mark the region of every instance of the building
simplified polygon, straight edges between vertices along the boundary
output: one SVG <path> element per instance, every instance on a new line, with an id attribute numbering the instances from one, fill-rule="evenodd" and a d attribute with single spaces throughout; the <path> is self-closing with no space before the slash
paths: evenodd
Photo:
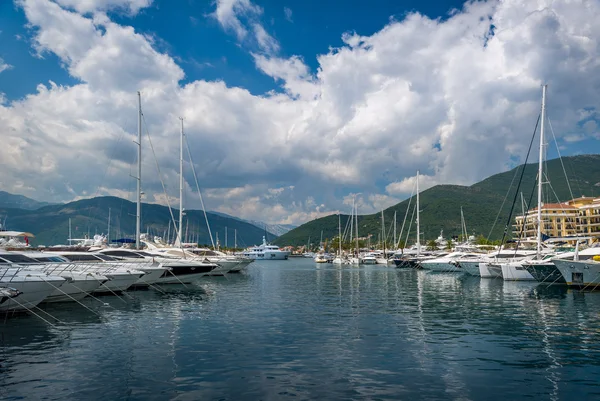
<path id="1" fill-rule="evenodd" d="M 542 234 L 551 237 L 559 238 L 578 236 L 594 237 L 590 242 L 600 238 L 600 198 L 595 198 L 581 197 L 562 203 L 551 203 L 543 204 L 541 209 L 542 225 Z M 533 238 L 537 236 L 537 207 L 525 213 L 526 215 L 516 216 L 513 228 L 513 236 L 516 238 L 522 237 L 529 238 Z"/>

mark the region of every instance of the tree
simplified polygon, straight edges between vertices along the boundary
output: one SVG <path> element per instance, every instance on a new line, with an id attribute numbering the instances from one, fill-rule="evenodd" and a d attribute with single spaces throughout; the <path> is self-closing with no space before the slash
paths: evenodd
<path id="1" fill-rule="evenodd" d="M 432 251 L 438 250 L 437 249 L 437 244 L 435 240 L 431 240 L 427 242 L 427 250 Z"/>
<path id="2" fill-rule="evenodd" d="M 450 239 L 448 239 L 445 250 L 452 250 L 454 246 L 454 244 L 452 240 Z"/>

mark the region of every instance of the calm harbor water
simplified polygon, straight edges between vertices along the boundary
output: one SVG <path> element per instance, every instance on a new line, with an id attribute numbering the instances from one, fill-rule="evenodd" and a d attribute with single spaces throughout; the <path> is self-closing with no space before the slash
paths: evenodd
<path id="1" fill-rule="evenodd" d="M 529 283 L 514 283 L 463 276 L 373 266 L 358 268 L 317 267 L 310 259 L 253 263 L 245 274 L 201 280 L 196 287 L 165 287 L 164 294 L 153 290 L 133 292 L 130 298 L 102 297 L 106 305 L 86 299 L 97 315 L 76 304 L 53 305 L 44 309 L 62 322 L 55 328 L 30 315 L 0 321 L 0 399 L 175 400 L 325 400 L 380 399 L 535 400 L 600 399 L 600 293 L 581 292 Z"/>

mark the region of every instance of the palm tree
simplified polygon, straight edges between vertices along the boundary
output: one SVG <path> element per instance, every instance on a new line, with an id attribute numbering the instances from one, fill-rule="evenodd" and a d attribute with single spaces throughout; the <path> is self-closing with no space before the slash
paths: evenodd
<path id="1" fill-rule="evenodd" d="M 435 240 L 431 240 L 427 242 L 427 250 L 432 251 L 438 250 L 437 249 L 437 244 Z"/>

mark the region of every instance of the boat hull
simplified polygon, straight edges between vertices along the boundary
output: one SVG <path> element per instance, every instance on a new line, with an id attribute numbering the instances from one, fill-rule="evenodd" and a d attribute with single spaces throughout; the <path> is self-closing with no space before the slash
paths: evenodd
<path id="1" fill-rule="evenodd" d="M 480 276 L 483 278 L 502 278 L 502 272 L 500 266 L 495 266 L 489 263 L 484 262 L 480 262 L 479 264 Z"/>
<path id="2" fill-rule="evenodd" d="M 529 264 L 523 265 L 527 270 L 533 277 L 533 278 L 542 283 L 549 284 L 560 284 L 564 285 L 566 282 L 559 269 L 552 263 L 548 263 L 546 264 Z"/>
<path id="3" fill-rule="evenodd" d="M 141 271 L 132 271 L 130 272 L 115 272 L 101 273 L 110 279 L 108 281 L 100 285 L 93 293 L 109 293 L 126 291 L 130 287 L 140 279 L 145 273 Z"/>
<path id="4" fill-rule="evenodd" d="M 584 262 L 578 261 L 554 259 L 553 262 L 560 272 L 568 286 L 574 287 L 587 288 L 591 290 L 600 288 L 600 263 L 588 261 Z"/>
<path id="5" fill-rule="evenodd" d="M 55 288 L 60 288 L 65 281 L 64 279 L 49 278 L 45 277 L 43 279 L 37 278 L 16 276 L 11 281 L 0 281 L 0 286 L 7 286 L 23 293 L 16 297 L 8 299 L 0 305 L 0 313 L 15 312 L 23 312 L 36 307 L 55 291 Z"/>
<path id="6" fill-rule="evenodd" d="M 502 276 L 505 281 L 537 281 L 527 270 L 521 263 L 507 263 L 505 264 L 501 264 Z"/>
<path id="7" fill-rule="evenodd" d="M 75 276 L 71 277 L 62 276 L 68 280 L 51 294 L 51 295 L 44 299 L 43 303 L 48 303 L 67 302 L 78 301 L 84 298 L 100 287 L 104 282 L 109 281 L 107 277 L 98 278 L 93 275 L 87 275 L 84 277 L 79 277 Z"/>

